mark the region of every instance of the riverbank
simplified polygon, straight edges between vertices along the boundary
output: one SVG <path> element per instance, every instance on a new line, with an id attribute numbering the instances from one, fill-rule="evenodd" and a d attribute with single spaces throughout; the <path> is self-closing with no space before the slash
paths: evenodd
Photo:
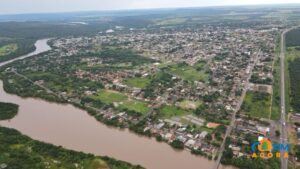
<path id="1" fill-rule="evenodd" d="M 9 129 L 4 127 L 0 127 L 0 147 L 1 151 L 0 158 L 0 165 L 9 168 L 37 169 L 52 168 L 69 168 L 100 169 L 144 169 L 140 166 L 134 166 L 126 162 L 120 161 L 107 157 L 101 157 L 74 151 L 65 149 L 61 147 L 46 143 L 34 140 L 28 137 L 13 129 Z"/>

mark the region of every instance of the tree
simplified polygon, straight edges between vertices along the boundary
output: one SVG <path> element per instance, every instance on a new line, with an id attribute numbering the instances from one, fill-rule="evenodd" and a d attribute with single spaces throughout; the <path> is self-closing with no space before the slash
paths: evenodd
<path id="1" fill-rule="evenodd" d="M 275 133 L 278 138 L 280 135 L 280 131 L 276 130 Z"/>
<path id="2" fill-rule="evenodd" d="M 171 144 L 171 146 L 177 149 L 184 149 L 184 143 L 179 140 L 174 140 Z"/>

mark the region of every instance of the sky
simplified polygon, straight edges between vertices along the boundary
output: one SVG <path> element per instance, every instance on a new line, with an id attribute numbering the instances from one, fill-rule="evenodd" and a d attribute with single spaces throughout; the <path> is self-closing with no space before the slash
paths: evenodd
<path id="1" fill-rule="evenodd" d="M 0 14 L 11 14 L 30 13 L 69 12 L 74 11 L 107 10 L 113 10 L 136 9 L 163 8 L 186 7 L 195 7 L 214 6 L 237 5 L 243 5 L 266 4 L 297 3 L 300 3 L 300 0 L 0 0 Z"/>

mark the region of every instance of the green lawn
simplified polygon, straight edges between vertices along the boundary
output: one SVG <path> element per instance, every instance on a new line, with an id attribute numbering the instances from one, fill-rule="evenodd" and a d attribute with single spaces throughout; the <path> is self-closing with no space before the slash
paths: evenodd
<path id="1" fill-rule="evenodd" d="M 17 44 L 13 43 L 14 44 L 10 44 L 0 47 L 0 56 L 4 56 L 9 54 L 15 52 L 18 48 Z"/>
<path id="2" fill-rule="evenodd" d="M 105 103 L 109 103 L 118 102 L 126 101 L 128 98 L 127 96 L 121 93 L 115 91 L 107 90 L 101 90 L 97 96 L 93 96 L 92 98 L 94 99 L 98 99 Z"/>
<path id="3" fill-rule="evenodd" d="M 271 102 L 271 98 L 270 94 L 265 93 L 251 92 L 247 92 L 242 108 L 242 112 L 243 112 L 252 117 L 263 118 L 269 118 Z"/>
<path id="4" fill-rule="evenodd" d="M 170 73 L 175 75 L 185 80 L 190 81 L 201 81 L 206 82 L 208 80 L 209 76 L 203 68 L 203 70 L 197 69 L 191 66 L 181 64 L 179 65 L 173 65 L 168 67 L 168 69 Z"/>
<path id="5" fill-rule="evenodd" d="M 150 111 L 150 109 L 146 103 L 141 101 L 133 100 L 132 101 L 128 101 L 121 105 L 120 108 L 122 109 L 126 109 L 134 111 L 140 113 L 144 114 Z"/>
<path id="6" fill-rule="evenodd" d="M 182 109 L 174 106 L 163 106 L 160 110 L 161 115 L 160 113 L 160 115 L 164 118 L 170 118 L 174 116 L 181 116 L 185 115 L 192 114 L 192 112 L 187 110 Z"/>
<path id="7" fill-rule="evenodd" d="M 150 84 L 151 80 L 152 79 L 146 78 L 129 78 L 125 80 L 124 83 L 125 84 L 131 87 L 134 87 L 143 89 L 148 85 Z"/>

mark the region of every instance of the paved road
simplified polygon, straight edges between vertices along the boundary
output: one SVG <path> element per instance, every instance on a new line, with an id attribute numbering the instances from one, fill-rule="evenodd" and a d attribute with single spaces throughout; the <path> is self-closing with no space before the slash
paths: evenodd
<path id="1" fill-rule="evenodd" d="M 259 58 L 260 53 L 261 55 L 261 50 L 259 50 L 255 56 L 254 61 L 254 62 L 250 67 L 249 74 L 246 81 L 245 80 L 245 84 L 242 95 L 240 98 L 239 102 L 236 108 L 235 109 L 234 114 L 233 112 L 231 121 L 230 126 L 228 126 L 225 134 L 224 139 L 221 146 L 220 147 L 218 153 L 218 159 L 216 161 L 214 167 L 213 165 L 213 169 L 218 169 L 220 165 L 220 163 L 225 147 L 225 143 L 226 139 L 231 132 L 234 126 L 236 119 L 236 114 L 240 109 L 243 103 L 243 101 L 246 95 L 249 85 L 249 81 L 252 75 L 254 66 L 255 66 Z"/>
<path id="2" fill-rule="evenodd" d="M 284 62 L 285 54 L 285 35 L 287 31 L 286 29 L 281 35 L 281 43 L 280 62 L 280 78 L 281 76 L 280 83 L 280 95 L 281 101 L 280 99 L 281 107 L 281 136 L 280 140 L 282 144 L 286 144 L 287 142 L 287 137 L 286 120 L 285 99 L 285 66 Z M 288 160 L 282 157 L 281 160 L 281 169 L 287 169 L 288 165 Z"/>
<path id="3" fill-rule="evenodd" d="M 281 144 L 288 144 L 288 134 L 286 124 L 286 107 L 285 102 L 286 104 L 285 97 L 285 55 L 285 37 L 286 33 L 290 31 L 299 27 L 300 26 L 297 26 L 293 27 L 284 31 L 281 35 L 281 41 L 280 64 L 280 78 L 281 76 L 280 83 L 280 92 L 281 116 L 281 123 L 280 128 L 281 126 L 280 132 L 281 130 L 281 136 L 280 138 Z M 288 169 L 288 159 L 282 157 L 281 160 L 281 169 Z"/>

